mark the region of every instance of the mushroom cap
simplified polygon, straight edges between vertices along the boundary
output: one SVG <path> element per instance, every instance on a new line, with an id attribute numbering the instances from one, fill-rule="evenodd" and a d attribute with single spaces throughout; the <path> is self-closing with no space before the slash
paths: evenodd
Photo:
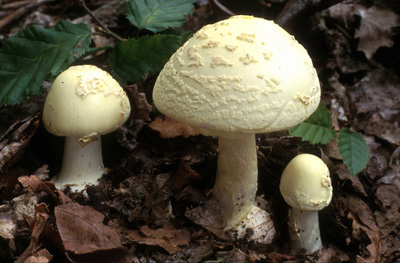
<path id="1" fill-rule="evenodd" d="M 57 76 L 49 92 L 45 101 L 43 113 L 43 122 L 46 129 L 50 132 L 58 136 L 79 137 L 82 142 L 91 141 L 99 135 L 105 134 L 114 131 L 124 124 L 130 113 L 130 105 L 129 100 L 125 92 L 116 81 L 106 72 L 95 66 L 89 65 L 83 65 L 81 66 L 72 66 Z"/>
<path id="2" fill-rule="evenodd" d="M 305 211 L 316 211 L 328 206 L 332 198 L 332 189 L 331 180 L 329 174 L 329 170 L 325 163 L 321 159 L 314 155 L 308 154 L 300 154 L 291 160 L 283 172 L 280 183 L 280 191 L 284 199 L 291 207 Z"/>
<path id="3" fill-rule="evenodd" d="M 157 79 L 153 92 L 153 100 L 158 110 L 171 118 L 190 125 L 202 133 L 208 135 L 235 137 L 235 134 L 272 132 L 289 128 L 301 123 L 315 111 L 320 101 L 320 86 L 316 71 L 307 52 L 294 38 L 272 21 L 250 16 L 234 16 L 229 19 L 205 26 L 197 32 L 181 47 L 177 51 L 166 64 Z"/>

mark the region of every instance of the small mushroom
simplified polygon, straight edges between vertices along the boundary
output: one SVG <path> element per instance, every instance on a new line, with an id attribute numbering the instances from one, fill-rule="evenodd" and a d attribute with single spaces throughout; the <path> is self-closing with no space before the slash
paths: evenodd
<path id="1" fill-rule="evenodd" d="M 318 211 L 329 205 L 332 197 L 332 186 L 328 168 L 322 160 L 314 155 L 308 154 L 300 154 L 291 160 L 283 172 L 280 183 L 280 191 L 287 204 L 291 206 L 289 213 L 289 230 L 292 243 L 293 252 L 297 252 L 301 249 L 305 249 L 308 253 L 312 253 L 318 250 L 322 249 L 318 216 Z"/>
<path id="2" fill-rule="evenodd" d="M 55 80 L 46 98 L 43 113 L 43 123 L 45 128 L 54 135 L 66 137 L 62 167 L 60 173 L 52 180 L 58 188 L 62 189 L 68 186 L 73 191 L 79 191 L 89 184 L 96 184 L 101 177 L 106 171 L 103 164 L 100 135 L 109 133 L 117 129 L 125 123 L 130 113 L 130 104 L 127 95 L 117 82 L 106 72 L 92 65 L 83 65 L 81 66 L 73 66 L 60 74 Z"/>
<path id="3" fill-rule="evenodd" d="M 256 222 L 259 226 L 272 220 L 264 210 L 253 208 L 256 195 L 258 178 L 257 161 L 256 133 L 266 133 L 287 129 L 300 123 L 311 115 L 317 108 L 320 98 L 320 87 L 317 75 L 307 51 L 290 35 L 272 21 L 250 16 L 234 16 L 229 19 L 205 26 L 197 32 L 174 54 L 166 64 L 157 79 L 153 92 L 153 100 L 158 110 L 173 119 L 188 124 L 204 135 L 219 136 L 218 141 L 219 152 L 217 176 L 213 191 L 213 198 L 219 206 L 226 232 L 236 227 L 235 234 L 239 239 L 251 231 L 236 226 L 248 222 Z M 264 239 L 256 242 L 267 243 L 271 242 L 274 232 L 265 232 Z M 258 216 L 255 221 L 245 217 L 249 216 Z M 263 220 L 259 220 L 261 212 Z M 256 226 L 248 228 L 255 230 Z"/>

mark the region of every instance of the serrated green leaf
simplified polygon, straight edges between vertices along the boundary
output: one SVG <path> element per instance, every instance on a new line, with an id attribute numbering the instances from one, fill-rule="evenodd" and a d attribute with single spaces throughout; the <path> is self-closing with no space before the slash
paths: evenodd
<path id="1" fill-rule="evenodd" d="M 89 28 L 84 24 L 72 24 L 62 19 L 55 27 L 48 29 L 44 29 L 36 26 L 32 26 L 21 31 L 14 36 L 4 41 L 0 54 L 0 104 L 12 104 L 19 103 L 30 96 L 40 93 L 42 89 L 41 85 L 46 76 L 52 77 L 56 75 L 66 68 L 73 60 L 72 55 L 80 55 L 85 52 L 91 40 L 91 33 Z"/>
<path id="2" fill-rule="evenodd" d="M 144 74 L 161 70 L 161 69 L 171 56 L 183 43 L 187 39 L 174 35 L 157 35 L 153 36 L 146 36 L 139 39 L 130 39 L 126 41 L 118 43 L 114 48 L 109 57 L 109 62 L 112 69 L 111 74 L 118 80 L 125 83 L 128 82 L 133 82 L 138 80 L 143 77 Z"/>
<path id="3" fill-rule="evenodd" d="M 368 147 L 362 135 L 356 132 L 351 132 L 348 128 L 344 128 L 339 132 L 338 141 L 338 147 L 340 155 L 343 159 L 343 161 L 353 176 L 363 170 L 367 165 L 369 161 L 370 156 Z"/>
<path id="4" fill-rule="evenodd" d="M 336 131 L 330 128 L 332 124 L 332 118 L 330 113 L 328 109 L 321 103 L 318 107 L 316 111 L 306 120 L 302 123 L 290 129 L 289 130 L 289 134 L 295 136 L 301 137 L 303 141 L 307 141 L 313 144 L 327 144 L 335 137 Z"/>
<path id="5" fill-rule="evenodd" d="M 185 21 L 185 16 L 192 12 L 194 0 L 127 0 L 126 5 L 126 11 L 128 20 L 138 28 L 139 30 L 146 29 L 153 32 L 159 32 L 168 28 L 175 27 L 180 27 Z"/>

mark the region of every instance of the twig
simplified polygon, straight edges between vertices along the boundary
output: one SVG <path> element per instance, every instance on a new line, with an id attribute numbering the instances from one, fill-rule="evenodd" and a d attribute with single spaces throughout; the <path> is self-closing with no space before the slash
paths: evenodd
<path id="1" fill-rule="evenodd" d="M 289 0 L 283 9 L 278 15 L 275 21 L 277 24 L 286 29 L 293 27 L 296 22 L 300 20 L 300 18 L 309 16 L 315 12 L 323 10 L 328 8 L 344 0 Z"/>
<path id="2" fill-rule="evenodd" d="M 235 16 L 236 14 L 223 5 L 217 0 L 213 0 L 214 4 L 221 10 L 227 14 L 231 16 Z"/>
<path id="3" fill-rule="evenodd" d="M 79 0 L 79 2 L 81 5 L 85 10 L 100 26 L 107 34 L 111 36 L 120 41 L 121 41 L 125 40 L 107 28 L 94 14 L 86 5 L 84 0 Z"/>
<path id="4" fill-rule="evenodd" d="M 27 1 L 19 2 L 20 4 L 24 4 L 10 14 L 0 20 L 0 31 L 1 31 L 7 26 L 29 12 L 30 10 L 39 6 L 47 2 L 51 2 L 55 0 L 38 0 L 36 1 Z"/>

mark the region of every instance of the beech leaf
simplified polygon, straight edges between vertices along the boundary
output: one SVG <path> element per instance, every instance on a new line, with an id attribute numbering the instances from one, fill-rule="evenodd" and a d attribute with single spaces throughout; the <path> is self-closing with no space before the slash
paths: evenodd
<path id="1" fill-rule="evenodd" d="M 109 57 L 109 62 L 112 69 L 111 74 L 121 82 L 131 82 L 138 81 L 144 74 L 159 71 L 164 65 L 170 57 L 183 43 L 187 38 L 183 36 L 173 35 L 156 35 L 154 36 L 146 36 L 139 39 L 132 39 L 116 44 L 112 52 Z"/>
<path id="2" fill-rule="evenodd" d="M 307 141 L 313 144 L 327 144 L 335 137 L 336 131 L 330 128 L 332 124 L 332 118 L 330 113 L 328 109 L 321 103 L 315 112 L 307 119 L 302 123 L 290 129 L 289 130 L 289 134 L 295 136 L 301 137 L 303 141 Z"/>
<path id="3" fill-rule="evenodd" d="M 192 12 L 194 0 L 128 0 L 126 6 L 128 20 L 132 22 L 139 30 L 146 29 L 153 32 L 159 32 L 172 27 L 180 27 L 185 21 L 185 16 Z"/>
<path id="4" fill-rule="evenodd" d="M 338 140 L 338 147 L 342 158 L 347 167 L 353 176 L 360 172 L 367 166 L 370 157 L 368 145 L 366 143 L 362 135 L 356 132 L 351 131 L 347 128 L 343 128 L 339 133 Z"/>
<path id="5" fill-rule="evenodd" d="M 33 95 L 39 94 L 42 90 L 41 84 L 46 78 L 50 79 L 68 67 L 70 63 L 74 61 L 75 56 L 80 56 L 86 51 L 91 40 L 91 32 L 88 26 L 84 24 L 73 24 L 64 20 L 60 20 L 53 28 L 46 29 L 35 26 L 28 27 L 17 34 L 4 41 L 0 54 L 0 104 L 14 104 L 22 102 L 27 98 Z"/>

